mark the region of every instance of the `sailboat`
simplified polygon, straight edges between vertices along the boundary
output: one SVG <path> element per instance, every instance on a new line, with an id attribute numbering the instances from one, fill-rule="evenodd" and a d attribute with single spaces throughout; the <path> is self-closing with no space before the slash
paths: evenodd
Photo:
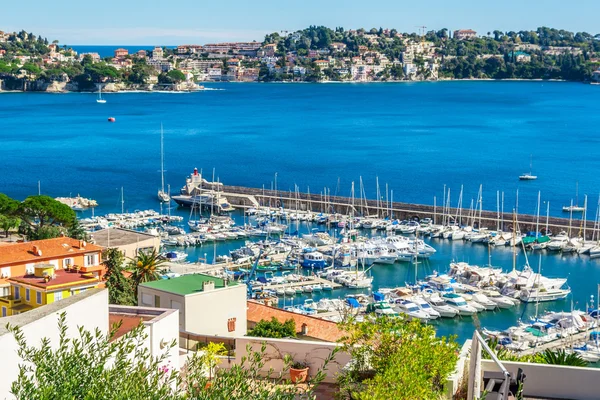
<path id="1" fill-rule="evenodd" d="M 562 212 L 572 212 L 570 213 L 577 212 L 581 212 L 585 211 L 585 207 L 579 206 L 578 203 L 578 181 L 576 184 L 576 201 L 574 206 L 571 202 L 571 206 L 563 206 L 562 210 L 564 211 Z"/>
<path id="2" fill-rule="evenodd" d="M 519 176 L 519 180 L 536 180 L 537 178 L 537 176 L 533 175 L 532 172 L 532 156 L 530 156 L 530 171 Z"/>
<path id="3" fill-rule="evenodd" d="M 166 202 L 164 203 L 170 202 L 170 198 L 169 193 L 165 192 L 164 181 L 164 140 L 163 127 L 161 122 L 161 137 L 160 141 L 161 153 L 161 188 L 158 192 L 158 198 L 160 202 Z"/>
<path id="4" fill-rule="evenodd" d="M 101 85 L 99 86 L 98 99 L 96 101 L 97 103 L 101 103 L 102 104 L 106 103 L 106 100 L 102 98 L 101 91 Z"/>

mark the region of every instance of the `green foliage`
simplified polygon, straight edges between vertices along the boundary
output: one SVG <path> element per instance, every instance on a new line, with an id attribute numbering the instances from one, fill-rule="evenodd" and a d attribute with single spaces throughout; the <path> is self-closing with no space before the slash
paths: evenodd
<path id="1" fill-rule="evenodd" d="M 36 240 L 49 238 L 58 236 L 63 232 L 63 228 L 68 228 L 76 219 L 75 212 L 68 206 L 48 196 L 42 195 L 28 197 L 21 203 L 18 206 L 15 214 L 20 217 L 27 227 L 27 235 L 29 240 Z"/>
<path id="2" fill-rule="evenodd" d="M 170 71 L 167 74 L 167 76 L 172 82 L 177 83 L 184 81 L 185 81 L 185 76 L 182 71 L 176 70 L 175 69 Z"/>
<path id="3" fill-rule="evenodd" d="M 80 240 L 88 241 L 90 238 L 88 234 L 82 226 L 79 221 L 75 216 L 68 225 L 67 230 L 67 235 L 68 237 Z"/>
<path id="4" fill-rule="evenodd" d="M 175 399 L 179 379 L 176 373 L 167 371 L 160 366 L 165 363 L 167 351 L 177 343 L 171 343 L 162 356 L 153 358 L 143 343 L 147 337 L 141 325 L 117 340 L 111 341 L 116 329 L 106 336 L 98 329 L 92 332 L 79 328 L 77 337 L 69 339 L 67 331 L 66 314 L 62 313 L 58 320 L 59 341 L 53 345 L 48 338 L 44 338 L 38 347 L 27 343 L 23 332 L 16 326 L 7 326 L 15 338 L 18 345 L 17 355 L 24 361 L 18 366 L 19 374 L 17 380 L 11 384 L 11 392 L 17 400 L 84 399 L 130 399 L 135 400 L 156 399 Z"/>
<path id="5" fill-rule="evenodd" d="M 289 372 L 292 361 L 290 357 L 283 357 L 284 366 L 282 374 L 276 374 L 271 371 L 267 374 L 267 379 L 263 379 L 259 371 L 264 370 L 265 364 L 268 358 L 266 352 L 266 346 L 264 343 L 259 351 L 254 351 L 248 344 L 247 349 L 247 356 L 242 358 L 241 364 L 235 364 L 227 369 L 217 369 L 212 379 L 205 372 L 212 365 L 212 356 L 204 352 L 195 353 L 188 362 L 185 373 L 184 384 L 184 389 L 187 393 L 187 398 L 197 400 L 238 399 L 285 400 L 314 399 L 314 389 L 323 381 L 328 364 L 335 358 L 336 351 L 332 352 L 324 361 L 324 365 L 304 387 L 289 384 L 286 378 Z"/>
<path id="6" fill-rule="evenodd" d="M 13 215 L 17 210 L 19 205 L 19 201 L 13 199 L 3 193 L 0 193 L 0 214 L 7 215 Z"/>
<path id="7" fill-rule="evenodd" d="M 454 337 L 436 337 L 434 327 L 415 321 L 410 321 L 400 318 L 377 317 L 377 319 L 361 322 L 350 320 L 340 325 L 346 332 L 346 336 L 343 340 L 344 350 L 352 356 L 353 361 L 350 366 L 339 378 L 340 390 L 340 397 L 344 399 L 363 399 L 367 400 L 386 399 L 410 400 L 417 399 L 429 400 L 438 399 L 442 392 L 445 380 L 455 367 L 459 347 Z"/>
<path id="8" fill-rule="evenodd" d="M 14 336 L 18 345 L 17 353 L 22 360 L 17 380 L 12 383 L 11 392 L 17 400 L 92 399 L 115 400 L 217 400 L 225 399 L 236 400 L 258 399 L 269 400 L 314 399 L 314 389 L 324 380 L 326 368 L 336 355 L 335 350 L 324 361 L 324 365 L 306 386 L 291 385 L 287 380 L 291 359 L 285 356 L 282 374 L 269 373 L 266 380 L 262 376 L 267 358 L 265 345 L 258 351 L 253 351 L 251 347 L 247 347 L 248 354 L 241 362 L 226 369 L 216 369 L 220 361 L 217 356 L 223 345 L 209 344 L 203 351 L 194 353 L 186 365 L 182 374 L 169 370 L 166 355 L 177 343 L 170 343 L 159 357 L 152 357 L 145 345 L 147 337 L 141 325 L 116 340 L 112 340 L 118 327 L 114 327 L 107 336 L 98 329 L 93 332 L 78 327 L 78 335 L 73 338 L 68 337 L 66 315 L 62 313 L 58 320 L 59 338 L 58 343 L 52 343 L 45 337 L 37 347 L 26 342 L 24 333 L 18 326 L 7 326 Z"/>
<path id="9" fill-rule="evenodd" d="M 296 325 L 293 319 L 286 320 L 284 323 L 279 322 L 275 317 L 272 317 L 271 321 L 263 320 L 259 321 L 252 330 L 248 331 L 248 336 L 256 337 L 275 338 L 279 338 L 296 337 Z"/>
<path id="10" fill-rule="evenodd" d="M 519 355 L 499 345 L 497 339 L 492 338 L 487 340 L 489 347 L 494 350 L 499 360 L 508 361 L 523 362 L 555 365 L 576 366 L 585 367 L 589 364 L 579 356 L 576 352 L 568 353 L 563 349 L 554 350 L 550 349 L 546 349 L 542 352 L 525 355 Z M 485 352 L 481 352 L 483 357 L 489 359 L 489 355 Z"/>
<path id="11" fill-rule="evenodd" d="M 105 276 L 106 282 L 106 286 L 109 291 L 109 304 L 128 305 L 137 305 L 137 300 L 134 288 L 131 280 L 126 278 L 123 274 L 125 265 L 125 258 L 120 250 L 113 248 L 108 248 L 103 253 L 104 264 L 106 268 L 106 272 Z"/>
<path id="12" fill-rule="evenodd" d="M 155 281 L 160 279 L 160 270 L 165 266 L 166 260 L 161 258 L 155 248 L 150 252 L 146 252 L 139 250 L 137 256 L 130 260 L 127 270 L 132 273 L 131 277 L 136 295 L 137 297 L 137 289 L 140 283 Z"/>
<path id="13" fill-rule="evenodd" d="M 0 229 L 2 229 L 5 233 L 5 237 L 8 237 L 11 230 L 16 229 L 20 226 L 21 220 L 18 218 L 13 216 L 9 216 L 0 214 Z"/>

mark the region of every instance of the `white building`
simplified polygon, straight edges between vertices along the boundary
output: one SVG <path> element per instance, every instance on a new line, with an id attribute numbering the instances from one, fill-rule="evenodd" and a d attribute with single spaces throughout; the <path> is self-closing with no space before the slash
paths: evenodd
<path id="1" fill-rule="evenodd" d="M 112 324 L 122 322 L 113 340 L 118 340 L 123 335 L 141 323 L 144 325 L 144 332 L 147 337 L 144 344 L 154 358 L 164 353 L 165 345 L 179 339 L 178 322 L 178 313 L 173 310 L 108 305 L 108 289 L 90 289 L 82 293 L 42 307 L 14 316 L 0 318 L 0 348 L 2 352 L 2 363 L 0 363 L 0 399 L 11 398 L 10 391 L 11 383 L 16 380 L 19 371 L 18 366 L 22 361 L 16 351 L 18 347 L 13 335 L 6 328 L 7 324 L 20 327 L 28 344 L 38 346 L 43 338 L 49 339 L 52 349 L 57 348 L 59 335 L 58 320 L 61 313 L 66 312 L 67 334 L 68 338 L 79 338 L 79 327 L 93 333 L 97 328 L 104 336 L 110 332 Z M 163 365 L 180 370 L 179 346 L 171 348 Z"/>
<path id="2" fill-rule="evenodd" d="M 179 310 L 179 321 L 180 331 L 201 335 L 234 337 L 245 335 L 247 330 L 246 309 L 246 285 L 235 282 L 228 282 L 213 276 L 201 274 L 191 274 L 175 278 L 143 283 L 138 287 L 138 305 L 148 307 L 170 308 Z"/>
<path id="3" fill-rule="evenodd" d="M 116 248 L 120 250 L 126 258 L 132 258 L 137 257 L 138 251 L 151 252 L 154 248 L 158 253 L 160 246 L 160 237 L 146 233 L 122 228 L 115 228 L 111 227 L 93 232 L 91 236 L 93 243 L 105 248 Z"/>

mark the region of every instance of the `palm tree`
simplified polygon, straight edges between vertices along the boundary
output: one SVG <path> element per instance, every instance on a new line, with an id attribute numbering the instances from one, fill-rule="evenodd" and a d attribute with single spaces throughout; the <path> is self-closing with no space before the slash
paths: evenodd
<path id="1" fill-rule="evenodd" d="M 131 279 L 133 280 L 136 291 L 139 284 L 152 281 L 159 280 L 160 276 L 159 272 L 166 262 L 166 260 L 160 257 L 155 248 L 150 252 L 145 252 L 139 249 L 137 256 L 131 259 L 130 260 L 127 270 L 132 273 Z"/>

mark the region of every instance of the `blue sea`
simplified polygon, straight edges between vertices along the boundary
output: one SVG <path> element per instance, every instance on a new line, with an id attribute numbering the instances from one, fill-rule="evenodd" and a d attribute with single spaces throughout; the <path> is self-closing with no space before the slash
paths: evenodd
<path id="1" fill-rule="evenodd" d="M 115 49 L 123 48 L 128 50 L 130 55 L 141 50 L 151 51 L 156 46 L 152 45 L 124 45 L 120 46 L 110 45 L 71 45 L 73 46 L 66 45 L 76 51 L 78 54 L 85 53 L 98 53 L 101 58 L 109 57 L 113 57 Z M 176 46 L 161 46 L 163 47 L 172 48 L 176 48 Z"/>
<path id="2" fill-rule="evenodd" d="M 518 212 L 535 214 L 538 190 L 543 200 L 542 215 L 549 201 L 551 215 L 562 215 L 561 207 L 576 200 L 576 183 L 581 206 L 584 194 L 589 194 L 590 219 L 594 218 L 599 186 L 600 115 L 597 111 L 600 88 L 589 85 L 555 82 L 437 82 L 433 83 L 359 84 L 206 84 L 207 90 L 195 93 L 106 93 L 107 104 L 96 104 L 94 94 L 0 93 L 0 191 L 19 199 L 37 193 L 39 180 L 42 193 L 54 196 L 80 195 L 98 200 L 97 214 L 120 211 L 120 187 L 124 188 L 125 210 L 159 208 L 155 195 L 160 184 L 160 123 L 164 124 L 166 179 L 176 193 L 195 166 L 226 184 L 271 188 L 276 172 L 278 190 L 293 190 L 296 183 L 302 191 L 318 193 L 329 187 L 331 194 L 349 195 L 352 180 L 357 185 L 361 176 L 368 196 L 375 198 L 377 176 L 383 191 L 387 184 L 397 202 L 442 203 L 444 186 L 451 189 L 451 204 L 456 205 L 460 188 L 464 186 L 464 207 L 476 198 L 480 183 L 483 187 L 483 209 L 496 210 L 497 191 L 504 192 L 504 211 L 514 209 L 518 190 Z M 600 280 L 600 263 L 583 256 L 552 256 L 544 257 L 543 272 L 550 276 L 568 276 L 576 306 L 582 308 Z M 439 251 L 422 269 L 422 274 L 444 270 L 452 259 L 487 264 L 487 249 L 441 241 L 433 244 Z M 376 286 L 402 285 L 409 277 L 410 267 L 399 265 L 374 269 Z M 481 315 L 481 324 L 502 328 L 520 318 L 521 311 Z M 463 338 L 472 334 L 472 322 L 440 322 L 440 333 L 458 332 Z M 510 249 L 493 250 L 493 263 L 508 269 L 512 266 Z M 521 182 L 517 177 L 530 169 L 530 158 L 537 181 Z M 214 253 L 212 248 L 193 251 L 191 258 Z M 216 254 L 225 254 L 234 244 L 219 245 Z M 570 299 L 550 307 L 570 308 Z M 186 209 L 172 211 L 187 216 Z M 117 118 L 115 123 L 106 122 L 108 117 Z"/>

